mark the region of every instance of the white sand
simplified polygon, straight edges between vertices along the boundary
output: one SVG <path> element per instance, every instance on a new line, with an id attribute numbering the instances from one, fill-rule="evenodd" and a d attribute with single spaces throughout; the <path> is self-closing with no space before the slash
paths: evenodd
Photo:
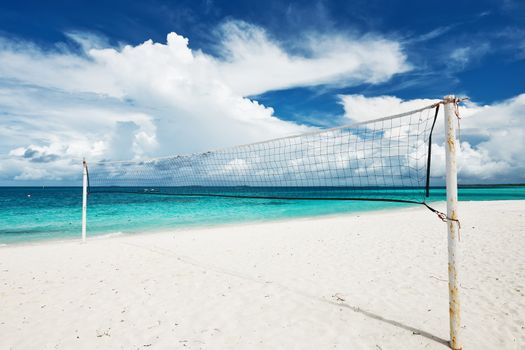
<path id="1" fill-rule="evenodd" d="M 434 214 L 420 207 L 410 209 L 278 222 L 94 239 L 85 244 L 74 241 L 0 247 L 0 349 L 363 349 L 447 349 L 448 331 L 448 309 L 446 227 Z M 525 201 L 460 202 L 462 265 L 460 269 L 464 349 L 525 349 Z"/>

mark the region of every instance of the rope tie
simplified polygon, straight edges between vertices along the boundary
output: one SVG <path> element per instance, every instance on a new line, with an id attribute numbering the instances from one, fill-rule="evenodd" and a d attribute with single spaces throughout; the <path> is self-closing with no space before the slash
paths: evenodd
<path id="1" fill-rule="evenodd" d="M 458 241 L 460 241 L 460 233 L 461 225 L 459 219 L 456 219 L 448 217 L 446 214 L 430 206 L 425 202 L 421 203 L 426 206 L 429 210 L 436 214 L 441 221 L 447 223 L 450 221 L 456 222 L 458 226 Z"/>
<path id="2" fill-rule="evenodd" d="M 459 105 L 460 103 L 469 99 L 468 97 L 463 97 L 465 98 L 454 98 L 454 100 L 452 101 L 454 104 L 454 112 L 457 118 L 457 119 L 458 141 L 461 147 L 461 141 L 460 143 L 461 135 L 461 129 L 460 120 L 462 119 L 460 115 L 459 109 Z"/>

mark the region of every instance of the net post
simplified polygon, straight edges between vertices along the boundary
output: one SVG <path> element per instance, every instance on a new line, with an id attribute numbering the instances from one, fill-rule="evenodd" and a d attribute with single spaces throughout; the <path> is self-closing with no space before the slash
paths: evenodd
<path id="1" fill-rule="evenodd" d="M 453 350 L 458 350 L 462 349 L 460 335 L 460 301 L 459 292 L 458 269 L 457 262 L 459 258 L 458 253 L 459 234 L 458 217 L 457 178 L 457 170 L 456 155 L 459 145 L 456 139 L 456 109 L 457 101 L 454 95 L 444 96 L 445 133 L 446 139 L 445 145 L 446 155 L 446 178 L 447 210 L 448 250 L 449 304 L 450 322 L 450 345 Z"/>
<path id="2" fill-rule="evenodd" d="M 87 169 L 87 164 L 84 158 L 83 161 L 83 178 L 82 211 L 82 242 L 86 242 L 86 227 L 87 207 L 87 184 L 88 180 Z"/>

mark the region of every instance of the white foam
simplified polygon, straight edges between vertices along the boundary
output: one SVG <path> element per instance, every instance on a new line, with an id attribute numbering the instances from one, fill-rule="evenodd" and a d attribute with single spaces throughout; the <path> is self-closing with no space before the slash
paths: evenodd
<path id="1" fill-rule="evenodd" d="M 92 238 L 97 238 L 101 239 L 113 237 L 119 236 L 124 234 L 123 232 L 119 231 L 115 232 L 113 232 L 105 234 L 92 236 Z"/>

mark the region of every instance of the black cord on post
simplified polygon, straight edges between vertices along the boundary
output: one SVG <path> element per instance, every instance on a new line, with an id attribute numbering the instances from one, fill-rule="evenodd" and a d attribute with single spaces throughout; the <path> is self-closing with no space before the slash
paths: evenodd
<path id="1" fill-rule="evenodd" d="M 430 177 L 431 159 L 432 137 L 432 135 L 437 118 L 440 104 L 437 104 L 436 107 L 434 119 L 430 130 L 428 144 L 427 166 L 426 179 L 426 186 L 425 191 L 426 193 L 426 197 L 429 197 L 430 193 Z"/>

